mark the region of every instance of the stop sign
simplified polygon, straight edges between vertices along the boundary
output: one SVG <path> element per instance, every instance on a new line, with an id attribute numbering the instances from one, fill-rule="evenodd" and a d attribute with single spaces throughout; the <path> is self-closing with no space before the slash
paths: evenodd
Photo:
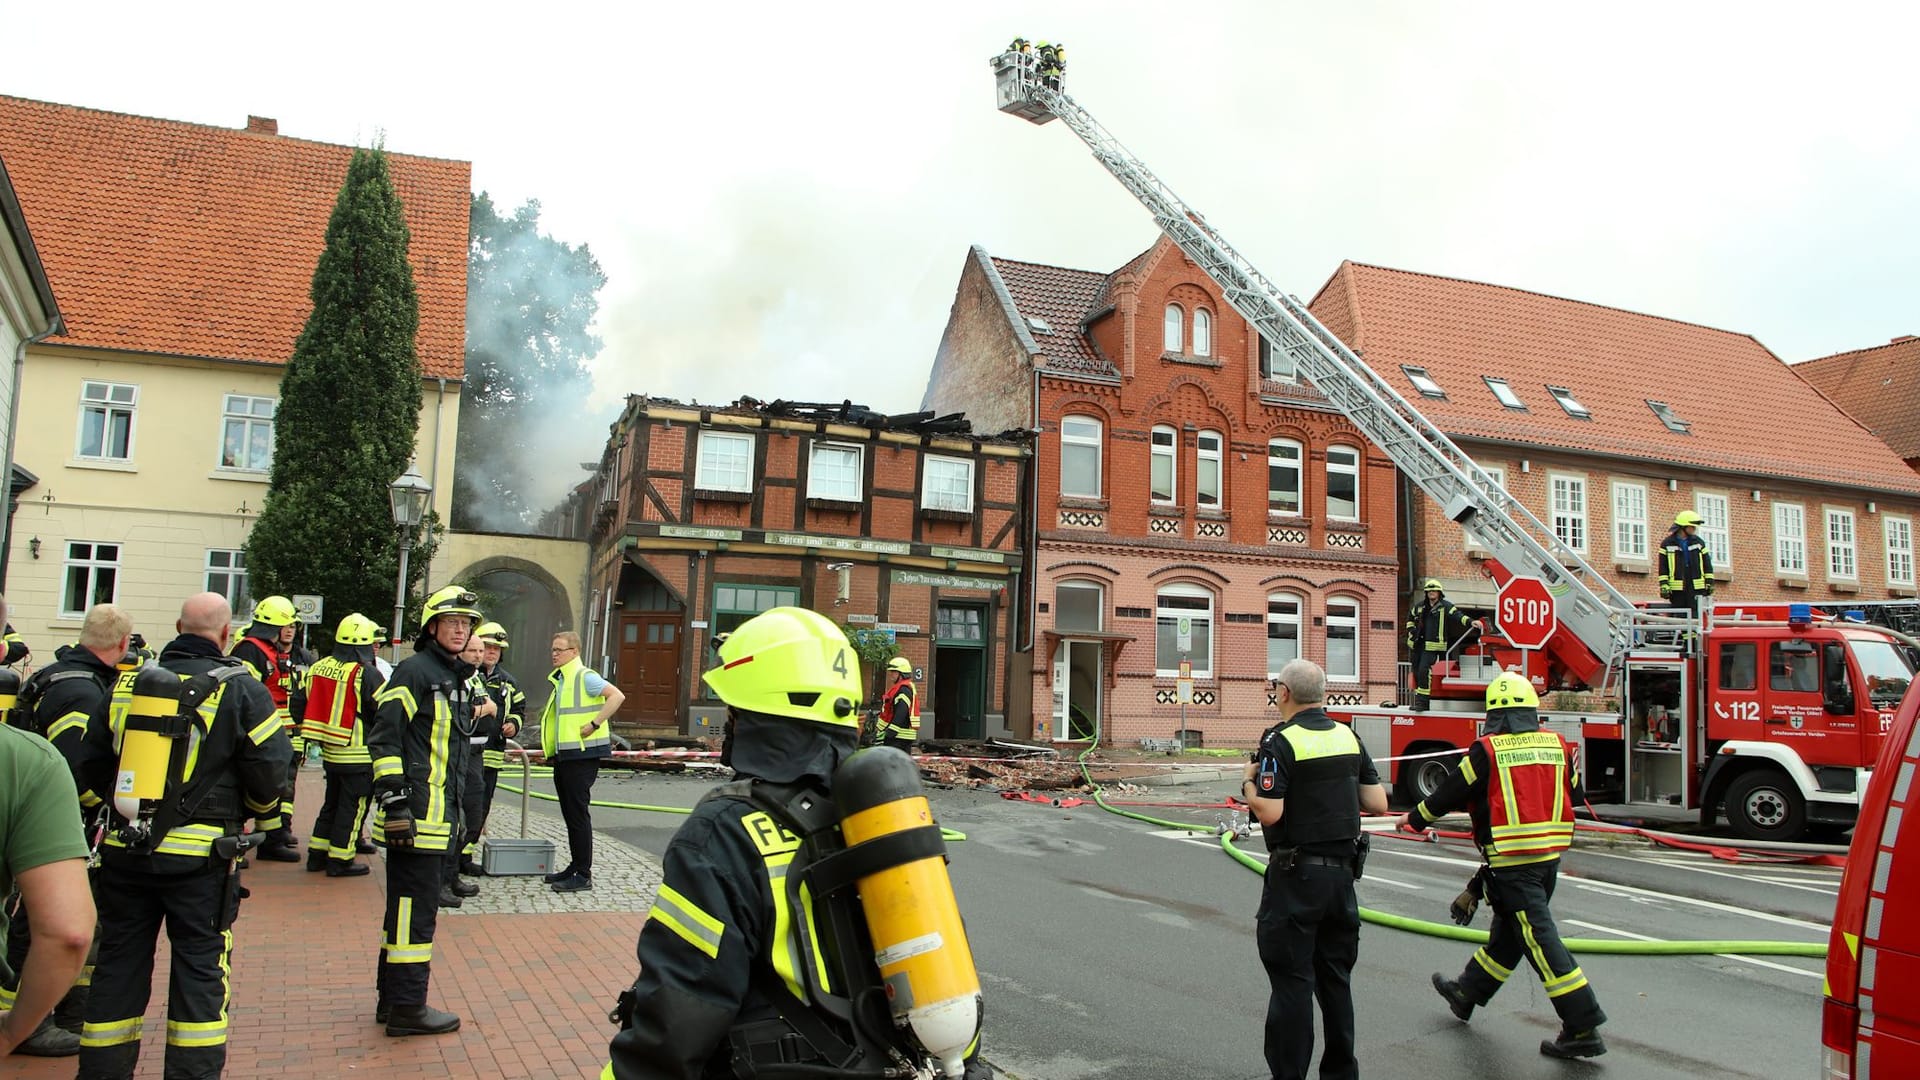
<path id="1" fill-rule="evenodd" d="M 1557 626 L 1554 597 L 1547 589 L 1543 581 L 1537 578 L 1515 576 L 1501 586 L 1497 597 L 1496 620 L 1500 629 L 1514 646 L 1524 649 L 1542 648 Z"/>

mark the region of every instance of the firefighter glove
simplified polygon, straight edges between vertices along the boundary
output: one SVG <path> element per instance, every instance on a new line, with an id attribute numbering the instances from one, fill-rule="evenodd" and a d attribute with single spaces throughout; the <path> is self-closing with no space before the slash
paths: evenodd
<path id="1" fill-rule="evenodd" d="M 1466 926 L 1470 924 L 1485 894 L 1486 881 L 1484 868 L 1470 879 L 1463 891 L 1454 898 L 1449 907 L 1452 919 L 1457 925 Z"/>
<path id="2" fill-rule="evenodd" d="M 384 815 L 383 833 L 390 847 L 411 847 L 417 833 L 408 800 L 408 793 L 403 789 L 390 789 L 377 796 Z"/>

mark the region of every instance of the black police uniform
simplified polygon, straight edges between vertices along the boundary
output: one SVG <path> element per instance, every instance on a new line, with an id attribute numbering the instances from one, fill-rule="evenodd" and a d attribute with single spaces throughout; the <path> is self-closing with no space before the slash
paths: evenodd
<path id="1" fill-rule="evenodd" d="M 1265 1056 L 1275 1080 L 1299 1080 L 1306 1076 L 1314 1044 L 1311 1003 L 1317 998 L 1323 1015 L 1326 1043 L 1319 1074 L 1323 1080 L 1358 1077 L 1350 975 L 1357 958 L 1360 923 L 1354 889 L 1353 866 L 1360 834 L 1359 787 L 1380 783 L 1374 764 L 1357 735 L 1318 708 L 1307 708 L 1263 735 L 1253 781 L 1260 797 L 1286 800 L 1283 816 L 1273 827 L 1263 830 L 1270 854 L 1257 921 L 1257 945 L 1272 988 L 1265 1026 Z"/>

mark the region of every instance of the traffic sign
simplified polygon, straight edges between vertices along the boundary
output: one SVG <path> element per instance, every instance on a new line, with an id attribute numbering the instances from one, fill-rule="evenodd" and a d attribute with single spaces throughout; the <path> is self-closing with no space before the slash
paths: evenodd
<path id="1" fill-rule="evenodd" d="M 1176 619 L 1176 651 L 1184 654 L 1192 651 L 1192 622 L 1191 617 L 1179 615 Z"/>
<path id="2" fill-rule="evenodd" d="M 323 596 L 296 594 L 291 597 L 295 609 L 297 621 L 310 625 L 321 622 L 324 606 Z"/>
<path id="3" fill-rule="evenodd" d="M 1496 609 L 1496 621 L 1501 631 L 1514 646 L 1523 649 L 1541 649 L 1557 627 L 1555 599 L 1540 578 L 1515 576 L 1499 588 Z"/>

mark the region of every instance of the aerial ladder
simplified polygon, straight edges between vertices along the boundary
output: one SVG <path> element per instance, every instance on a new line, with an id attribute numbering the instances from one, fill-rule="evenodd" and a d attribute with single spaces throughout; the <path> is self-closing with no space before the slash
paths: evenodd
<path id="1" fill-rule="evenodd" d="M 1060 118 L 1091 150 L 1095 158 L 1149 210 L 1164 233 L 1223 290 L 1225 300 L 1275 348 L 1290 357 L 1301 374 L 1486 550 L 1493 579 L 1500 585 L 1517 575 L 1539 577 L 1555 597 L 1558 626 L 1545 645 L 1550 666 L 1560 669 L 1548 678 L 1601 691 L 1612 690 L 1627 651 L 1655 638 L 1678 643 L 1694 638 L 1674 631 L 1687 620 L 1639 609 L 1334 335 L 1296 297 L 1282 292 L 1061 88 L 1060 74 L 1042 70 L 1040 59 L 1024 51 L 1008 51 L 993 58 L 999 110 L 1040 125 Z"/>

